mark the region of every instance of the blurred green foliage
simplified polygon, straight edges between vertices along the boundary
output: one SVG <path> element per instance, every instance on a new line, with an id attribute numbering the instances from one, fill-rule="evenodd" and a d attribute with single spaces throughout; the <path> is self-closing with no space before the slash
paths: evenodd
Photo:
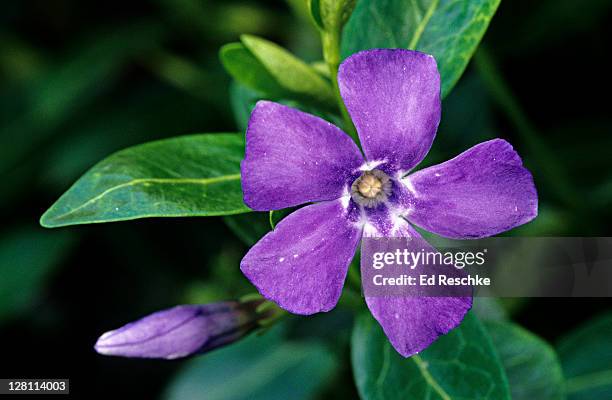
<path id="1" fill-rule="evenodd" d="M 13 231 L 0 242 L 0 301 L 0 325 L 5 320 L 25 312 L 31 311 L 39 296 L 46 291 L 45 282 L 64 259 L 74 241 L 74 237 L 68 232 L 63 232 L 57 235 L 47 235 L 37 230 L 25 228 Z"/>
<path id="2" fill-rule="evenodd" d="M 223 349 L 213 354 L 190 361 L 169 387 L 165 398 L 170 400 L 207 399 L 262 399 L 266 399 L 311 398 L 326 385 L 330 384 L 333 378 L 337 361 L 331 352 L 318 342 L 299 342 L 284 340 L 284 326 L 280 325 L 262 335 L 254 335 L 231 347 Z"/>
<path id="3" fill-rule="evenodd" d="M 566 384 L 568 399 L 573 400 L 600 399 L 612 397 L 612 313 L 608 312 L 584 324 L 560 339 L 557 347 L 562 364 L 564 373 L 567 379 Z"/>

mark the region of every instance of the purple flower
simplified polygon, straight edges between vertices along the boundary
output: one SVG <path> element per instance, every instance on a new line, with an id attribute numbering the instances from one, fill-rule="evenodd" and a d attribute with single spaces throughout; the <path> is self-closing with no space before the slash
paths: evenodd
<path id="1" fill-rule="evenodd" d="M 183 305 L 157 312 L 115 330 L 103 334 L 98 340 L 95 346 L 96 351 L 101 354 L 108 355 L 141 358 L 153 358 L 174 359 L 208 351 L 233 342 L 241 338 L 258 326 L 258 320 L 262 317 L 256 313 L 257 306 L 261 304 L 261 300 L 243 302 L 229 301 L 203 305 Z"/>
<path id="2" fill-rule="evenodd" d="M 346 59 L 340 67 L 338 78 L 341 95 L 358 132 L 366 159 L 352 140 L 337 127 L 319 118 L 273 102 L 259 101 L 251 116 L 246 135 L 246 154 L 242 164 L 242 184 L 245 203 L 254 210 L 274 210 L 313 202 L 288 216 L 251 248 L 241 262 L 241 269 L 264 297 L 293 313 L 306 315 L 331 310 L 339 299 L 348 268 L 363 235 L 377 237 L 406 237 L 415 249 L 430 248 L 411 224 L 445 237 L 461 239 L 487 237 L 531 221 L 537 214 L 537 196 L 532 177 L 508 142 L 497 139 L 479 144 L 447 162 L 410 173 L 429 151 L 440 120 L 440 79 L 434 57 L 414 51 L 382 49 L 360 52 Z M 369 297 L 365 294 L 367 305 L 398 352 L 407 357 L 424 349 L 438 337 L 457 326 L 471 307 L 472 297 Z"/>

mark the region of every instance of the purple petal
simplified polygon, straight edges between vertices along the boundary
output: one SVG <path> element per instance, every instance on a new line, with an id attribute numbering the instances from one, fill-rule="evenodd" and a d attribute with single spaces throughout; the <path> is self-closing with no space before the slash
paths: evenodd
<path id="1" fill-rule="evenodd" d="M 157 312 L 115 330 L 103 334 L 98 340 L 95 346 L 96 351 L 101 354 L 128 357 L 174 359 L 201 352 L 207 351 L 234 341 L 243 336 L 256 326 L 256 315 L 254 311 L 253 302 L 244 303 L 232 302 L 222 302 L 204 305 L 183 305 Z"/>
<path id="2" fill-rule="evenodd" d="M 399 295 L 375 295 L 365 289 L 364 293 L 367 305 L 375 319 L 379 322 L 394 348 L 404 357 L 409 357 L 425 349 L 439 337 L 459 325 L 472 304 L 472 297 L 426 297 L 413 294 Z M 400 227 L 398 221 L 392 237 L 406 237 L 405 247 L 411 252 L 428 251 L 435 251 L 406 221 Z M 372 267 L 365 260 L 371 260 L 371 253 L 376 250 L 369 246 L 375 246 L 379 242 L 384 246 L 384 242 L 373 240 L 364 239 L 362 246 L 362 261 L 361 265 L 362 277 L 366 277 L 371 275 L 367 269 Z M 417 265 L 415 271 L 421 271 L 432 266 Z"/>
<path id="3" fill-rule="evenodd" d="M 438 337 L 447 333 L 459 325 L 471 307 L 471 298 L 467 297 L 410 297 L 391 296 L 387 297 L 367 297 L 366 302 L 372 314 L 382 327 L 389 340 L 398 353 L 405 357 L 409 357 L 424 350 L 432 344 Z"/>
<path id="4" fill-rule="evenodd" d="M 332 201 L 306 206 L 294 212 L 280 222 L 273 231 L 264 236 L 256 245 L 251 248 L 241 262 L 241 270 L 265 298 L 275 302 L 281 307 L 293 313 L 306 315 L 329 310 L 335 306 L 340 296 L 348 267 L 353 257 L 361 235 L 361 229 L 348 214 L 341 201 Z"/>
<path id="5" fill-rule="evenodd" d="M 387 160 L 384 169 L 389 172 L 396 171 L 408 171 L 422 160 L 429 150 L 434 139 L 440 118 L 441 109 L 440 100 L 440 79 L 435 60 L 432 56 L 414 51 L 398 49 L 379 49 L 360 52 L 349 57 L 342 63 L 339 70 L 338 81 L 342 97 L 355 125 L 368 161 Z"/>
<path id="6" fill-rule="evenodd" d="M 353 173 L 365 162 L 358 148 L 349 136 L 332 124 L 312 115 L 273 102 L 259 101 L 252 113 L 246 135 L 246 146 L 245 157 L 241 166 L 244 201 L 253 210 L 269 210 L 285 208 L 313 201 L 332 200 L 341 197 L 354 178 Z"/>
<path id="7" fill-rule="evenodd" d="M 447 162 L 421 170 L 403 179 L 407 189 L 403 202 L 405 207 L 410 209 L 407 216 L 410 221 L 427 230 L 445 237 L 464 239 L 488 237 L 531 221 L 537 215 L 538 199 L 532 176 L 528 170 L 522 166 L 522 161 L 509 143 L 503 140 L 495 139 L 477 145 Z"/>

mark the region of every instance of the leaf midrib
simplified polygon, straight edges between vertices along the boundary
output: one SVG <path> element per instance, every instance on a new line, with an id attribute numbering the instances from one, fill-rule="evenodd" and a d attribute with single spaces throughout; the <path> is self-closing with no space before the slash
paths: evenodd
<path id="1" fill-rule="evenodd" d="M 425 380 L 436 393 L 444 400 L 452 400 L 451 396 L 442 388 L 436 380 L 430 373 L 427 368 L 426 363 L 422 360 L 420 356 L 414 354 L 411 358 L 415 363 L 419 370 L 419 371 Z"/>
<path id="2" fill-rule="evenodd" d="M 415 50 L 426 27 L 438 6 L 439 4 L 439 0 L 433 0 L 420 23 L 418 24 L 410 41 L 407 48 L 413 50 Z"/>
<path id="3" fill-rule="evenodd" d="M 100 200 L 112 192 L 122 189 L 126 187 L 149 183 L 172 184 L 193 184 L 206 185 L 218 183 L 226 181 L 236 180 L 240 180 L 240 173 L 237 174 L 227 175 L 211 178 L 142 178 L 134 179 L 112 187 L 108 188 L 98 195 L 93 197 L 79 206 L 70 210 L 63 214 L 54 217 L 54 219 L 61 219 L 72 214 L 85 207 Z"/>

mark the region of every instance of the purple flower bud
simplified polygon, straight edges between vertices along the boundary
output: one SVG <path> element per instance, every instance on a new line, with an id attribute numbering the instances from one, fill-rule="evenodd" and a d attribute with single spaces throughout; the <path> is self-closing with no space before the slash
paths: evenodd
<path id="1" fill-rule="evenodd" d="M 261 300 L 243 302 L 231 301 L 200 305 L 182 305 L 154 313 L 120 328 L 103 334 L 96 343 L 95 349 L 98 353 L 106 355 L 141 358 L 151 358 L 174 359 L 208 351 L 240 339 L 256 327 L 261 316 L 256 311 L 257 307 L 261 304 Z"/>

